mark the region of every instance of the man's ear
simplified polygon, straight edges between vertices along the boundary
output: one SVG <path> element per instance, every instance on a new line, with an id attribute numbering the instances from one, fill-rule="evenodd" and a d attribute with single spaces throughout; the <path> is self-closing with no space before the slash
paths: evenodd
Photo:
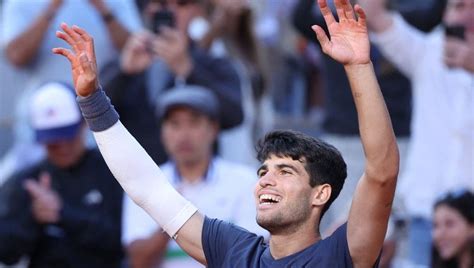
<path id="1" fill-rule="evenodd" d="M 313 190 L 312 205 L 320 207 L 322 207 L 327 203 L 331 196 L 332 191 L 332 187 L 328 184 L 327 183 L 325 184 L 319 185 L 315 187 L 314 188 Z"/>

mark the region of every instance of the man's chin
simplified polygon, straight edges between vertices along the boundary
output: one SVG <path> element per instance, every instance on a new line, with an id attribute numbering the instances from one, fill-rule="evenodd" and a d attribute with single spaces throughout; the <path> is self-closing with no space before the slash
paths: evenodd
<path id="1" fill-rule="evenodd" d="M 271 232 L 278 230 L 281 226 L 281 224 L 279 224 L 273 219 L 266 217 L 257 217 L 257 224 L 268 231 Z"/>

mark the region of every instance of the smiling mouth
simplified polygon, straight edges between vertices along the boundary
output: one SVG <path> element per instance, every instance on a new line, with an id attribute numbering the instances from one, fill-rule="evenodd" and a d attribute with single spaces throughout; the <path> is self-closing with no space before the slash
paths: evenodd
<path id="1" fill-rule="evenodd" d="M 268 204 L 275 204 L 280 202 L 282 198 L 278 196 L 269 194 L 263 194 L 259 196 L 259 204 L 265 205 Z"/>

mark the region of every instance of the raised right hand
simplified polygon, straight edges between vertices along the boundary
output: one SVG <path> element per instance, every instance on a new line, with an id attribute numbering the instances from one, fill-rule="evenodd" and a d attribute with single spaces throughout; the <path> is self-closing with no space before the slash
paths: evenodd
<path id="1" fill-rule="evenodd" d="M 121 53 L 120 60 L 120 64 L 122 72 L 129 74 L 135 74 L 140 73 L 147 69 L 151 64 L 155 56 L 151 49 L 151 44 L 153 39 L 156 38 L 153 34 L 147 31 L 144 31 L 133 34 L 127 41 Z"/>
<path id="2" fill-rule="evenodd" d="M 316 34 L 317 38 L 321 45 L 323 52 L 345 66 L 350 65 L 366 64 L 370 62 L 370 47 L 366 22 L 366 17 L 364 12 L 358 4 L 354 8 L 350 5 L 349 0 L 335 0 L 335 5 L 339 20 L 337 22 L 327 4 L 327 0 L 318 0 L 319 6 L 329 31 L 330 39 L 319 25 L 315 25 L 312 27 Z"/>
<path id="3" fill-rule="evenodd" d="M 69 27 L 66 23 L 61 23 L 61 29 L 65 32 L 57 31 L 56 36 L 65 41 L 70 45 L 73 51 L 63 48 L 53 48 L 53 53 L 62 55 L 68 59 L 71 64 L 73 80 L 73 82 L 77 95 L 85 97 L 91 95 L 99 86 L 96 58 L 94 48 L 93 38 L 84 30 L 76 26 Z"/>

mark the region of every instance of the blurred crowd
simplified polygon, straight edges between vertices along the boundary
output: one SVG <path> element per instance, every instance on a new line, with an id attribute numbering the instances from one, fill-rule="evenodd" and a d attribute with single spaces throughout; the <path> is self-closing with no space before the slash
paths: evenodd
<path id="1" fill-rule="evenodd" d="M 125 196 L 104 162 L 76 104 L 68 61 L 52 54 L 51 49 L 65 45 L 55 35 L 61 22 L 82 27 L 93 36 L 102 86 L 119 113 L 121 121 L 161 168 L 179 192 L 210 216 L 230 221 L 263 236 L 269 235 L 256 224 L 252 192 L 257 179 L 254 145 L 267 131 L 278 128 L 292 128 L 320 137 L 340 150 L 348 166 L 348 176 L 341 194 L 322 219 L 321 229 L 326 236 L 345 222 L 354 190 L 364 169 L 364 154 L 360 140 L 356 111 L 343 67 L 322 53 L 311 25 L 318 24 L 327 30 L 315 0 L 0 0 L 1 15 L 0 92 L 0 264 L 33 267 L 201 267 L 183 252 L 148 215 Z M 401 154 L 401 169 L 394 206 L 380 262 L 380 267 L 474 267 L 474 0 L 353 0 L 366 10 L 371 42 L 371 57 L 391 118 Z"/>

